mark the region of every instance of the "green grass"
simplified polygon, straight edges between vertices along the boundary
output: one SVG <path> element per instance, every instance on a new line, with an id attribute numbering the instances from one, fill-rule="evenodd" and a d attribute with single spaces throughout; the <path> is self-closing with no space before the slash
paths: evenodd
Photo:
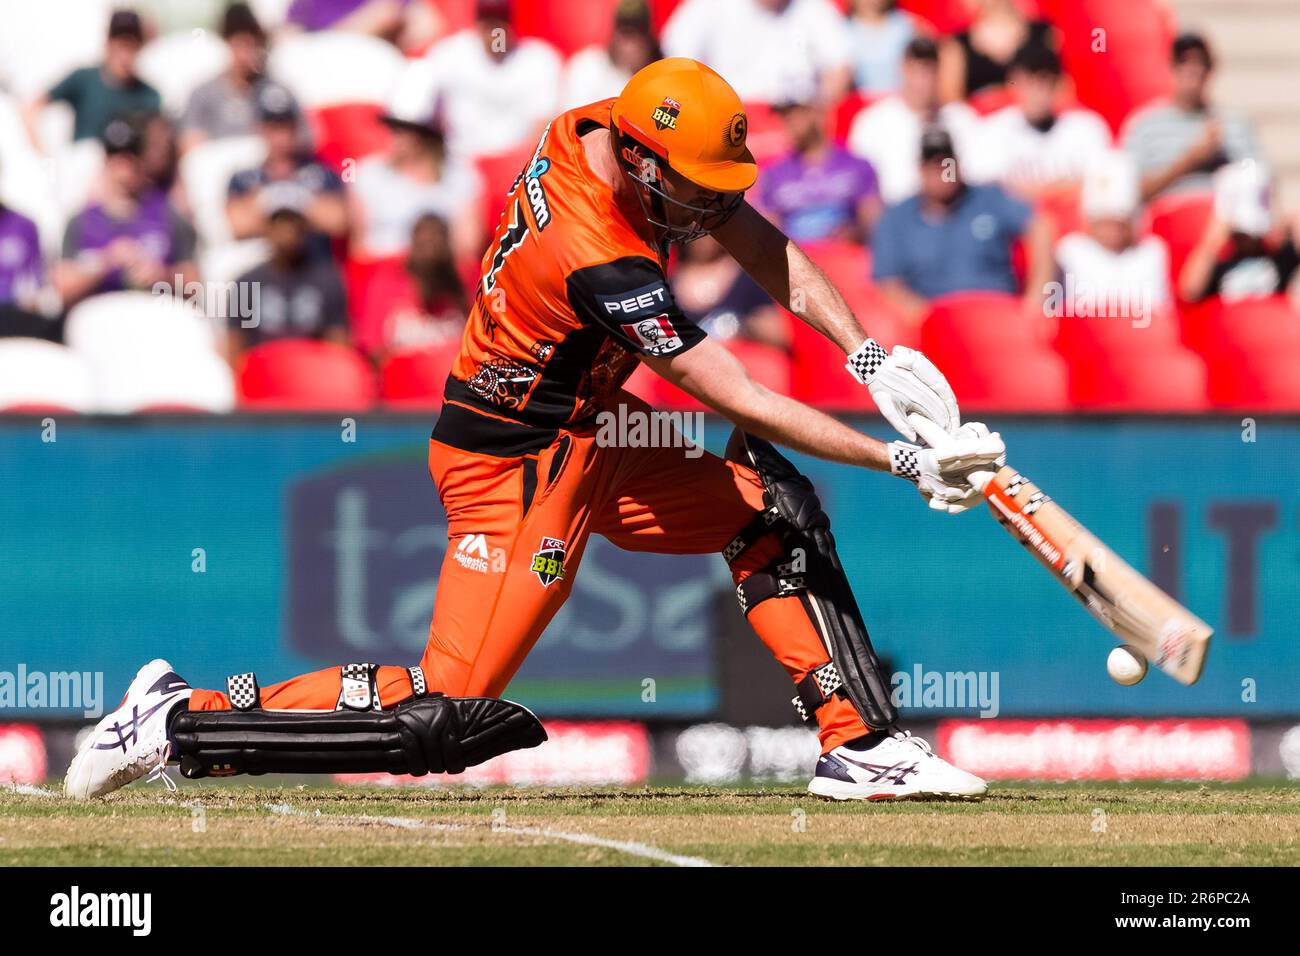
<path id="1" fill-rule="evenodd" d="M 810 796 L 799 786 L 729 788 L 681 787 L 534 789 L 343 788 L 328 786 L 227 785 L 184 785 L 178 795 L 138 784 L 101 801 L 77 804 L 0 789 L 0 866 L 55 865 L 658 865 L 657 852 L 729 865 L 1300 865 L 1300 787 L 1263 783 L 1240 785 L 999 785 L 980 802 L 830 803 Z M 620 845 L 588 845 L 590 838 Z"/>

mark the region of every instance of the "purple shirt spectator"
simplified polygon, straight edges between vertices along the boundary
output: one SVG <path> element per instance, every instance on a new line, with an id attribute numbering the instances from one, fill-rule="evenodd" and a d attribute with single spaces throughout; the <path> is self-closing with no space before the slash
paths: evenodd
<path id="1" fill-rule="evenodd" d="M 0 205 L 0 305 L 27 305 L 43 285 L 44 270 L 37 229 L 33 222 L 20 214 Z"/>
<path id="2" fill-rule="evenodd" d="M 370 0 L 293 0 L 286 18 L 288 22 L 295 24 L 310 32 L 328 29 L 370 3 Z M 406 6 L 409 0 L 400 0 L 402 6 Z"/>
<path id="3" fill-rule="evenodd" d="M 879 191 L 875 172 L 870 163 L 837 146 L 830 146 L 818 160 L 810 161 L 798 153 L 792 153 L 763 172 L 759 187 L 761 205 L 773 214 L 784 232 L 797 242 L 810 242 L 839 237 L 853 229 L 858 219 L 858 208 L 861 201 L 877 196 Z"/>
<path id="4" fill-rule="evenodd" d="M 134 216 L 123 219 L 114 218 L 100 205 L 91 205 L 69 222 L 63 241 L 63 257 L 70 260 L 102 254 L 118 239 L 136 240 L 153 259 L 167 265 L 186 262 L 194 258 L 195 234 L 193 228 L 176 214 L 162 191 L 150 188 L 139 199 Z M 129 285 L 122 269 L 116 269 L 107 273 L 94 292 L 99 293 L 123 290 Z"/>

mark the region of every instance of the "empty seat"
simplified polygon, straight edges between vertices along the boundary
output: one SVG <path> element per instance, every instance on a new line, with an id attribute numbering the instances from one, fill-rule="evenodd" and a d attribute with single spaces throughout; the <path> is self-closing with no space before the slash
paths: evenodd
<path id="1" fill-rule="evenodd" d="M 391 131 L 379 119 L 384 111 L 382 106 L 372 103 L 345 103 L 322 107 L 308 112 L 314 135 L 319 159 L 336 170 L 341 170 L 345 160 L 357 161 L 386 149 L 391 139 Z"/>
<path id="2" fill-rule="evenodd" d="M 1207 224 L 1213 214 L 1214 201 L 1212 193 L 1192 193 L 1159 197 L 1151 202 L 1144 217 L 1144 229 L 1164 240 L 1168 249 L 1171 284 L 1176 288 L 1178 275 L 1188 256 L 1200 240 Z"/>
<path id="3" fill-rule="evenodd" d="M 414 409 L 437 409 L 441 407 L 445 384 L 460 346 L 459 341 L 453 341 L 433 347 L 400 352 L 391 356 L 383 363 L 380 374 L 380 393 L 383 403 L 388 407 Z"/>
<path id="4" fill-rule="evenodd" d="M 1277 348 L 1247 355 L 1235 349 L 1227 348 L 1208 355 L 1206 359 L 1209 369 L 1208 393 L 1211 404 L 1217 408 L 1256 412 L 1300 412 L 1300 347 L 1289 344 Z"/>
<path id="5" fill-rule="evenodd" d="M 1206 366 L 1199 356 L 1177 345 L 1166 345 L 1144 350 L 1131 349 L 1097 350 L 1090 354 L 1079 353 L 1069 357 L 1070 399 L 1077 408 L 1097 411 L 1155 412 L 1199 412 L 1208 407 Z"/>
<path id="6" fill-rule="evenodd" d="M 950 294 L 933 299 L 921 329 L 921 349 L 929 354 L 957 345 L 970 350 L 994 350 L 1026 344 L 1044 345 L 1053 324 L 1040 313 L 1028 308 L 1020 297 L 1004 293 L 975 291 Z"/>
<path id="7" fill-rule="evenodd" d="M 226 213 L 226 204 L 230 179 L 235 173 L 258 166 L 265 159 L 265 144 L 258 135 L 214 140 L 201 143 L 190 150 L 181 158 L 179 170 L 192 210 L 194 223 L 200 239 L 208 246 L 233 241 Z"/>
<path id="8" fill-rule="evenodd" d="M 354 350 L 345 346 L 312 340 L 289 339 L 267 343 L 248 350 L 239 358 L 237 374 L 239 401 L 242 408 L 259 411 L 361 411 L 370 408 L 375 396 L 375 377 L 366 361 Z"/>
<path id="9" fill-rule="evenodd" d="M 1215 298 L 1185 309 L 1183 315 L 1183 335 L 1188 344 L 1209 357 L 1225 348 L 1239 350 L 1249 354 L 1258 354 L 1300 346 L 1300 312 L 1284 295 L 1228 302 Z"/>
<path id="10" fill-rule="evenodd" d="M 1069 375 L 1065 361 L 1056 351 L 1031 344 L 1009 345 L 1004 349 L 967 351 L 963 344 L 926 353 L 945 374 L 955 394 L 965 418 L 969 420 L 971 412 L 1061 412 L 1069 409 Z"/>
<path id="11" fill-rule="evenodd" d="M 522 3 L 516 6 L 515 25 L 520 34 L 545 40 L 566 56 L 588 46 L 607 44 L 612 32 L 614 14 L 620 0 L 547 0 L 543 2 Z"/>
<path id="12" fill-rule="evenodd" d="M 0 339 L 0 413 L 29 413 L 63 411 L 86 412 L 95 410 L 91 369 L 85 359 L 67 347 L 39 339 Z"/>

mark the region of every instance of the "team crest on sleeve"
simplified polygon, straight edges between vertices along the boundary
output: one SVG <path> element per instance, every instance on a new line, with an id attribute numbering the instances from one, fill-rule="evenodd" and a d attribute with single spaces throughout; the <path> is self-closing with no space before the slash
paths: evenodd
<path id="1" fill-rule="evenodd" d="M 543 537 L 539 549 L 533 556 L 531 570 L 536 573 L 543 586 L 548 586 L 558 580 L 562 580 L 565 576 L 566 543 L 560 539 L 549 537 Z"/>
<path id="2" fill-rule="evenodd" d="M 681 347 L 683 343 L 671 322 L 668 315 L 665 313 L 633 323 L 622 324 L 621 329 L 631 339 L 638 342 L 646 349 L 656 355 L 667 354 Z"/>

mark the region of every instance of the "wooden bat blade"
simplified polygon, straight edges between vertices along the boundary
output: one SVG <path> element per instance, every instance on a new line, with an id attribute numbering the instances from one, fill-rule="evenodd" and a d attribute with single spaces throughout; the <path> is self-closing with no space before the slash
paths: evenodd
<path id="1" fill-rule="evenodd" d="M 1184 685 L 1195 683 L 1202 671 L 1213 629 L 1125 562 L 1053 500 L 1011 467 L 1002 467 L 982 489 L 993 514 L 1009 533 L 1031 551 L 1101 624 L 1119 638 L 1140 650 L 1151 662 Z"/>

